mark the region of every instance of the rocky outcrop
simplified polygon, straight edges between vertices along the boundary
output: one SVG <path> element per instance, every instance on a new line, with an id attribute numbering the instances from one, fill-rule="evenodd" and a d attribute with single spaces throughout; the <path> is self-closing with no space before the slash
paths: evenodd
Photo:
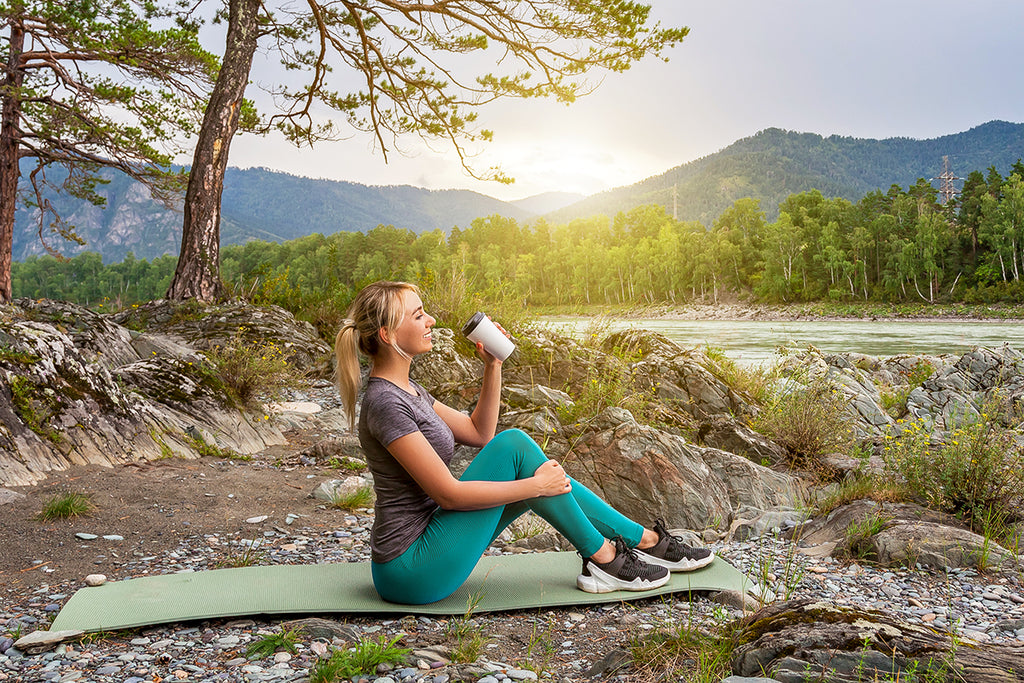
<path id="1" fill-rule="evenodd" d="M 882 503 L 869 500 L 861 500 L 840 507 L 825 516 L 807 523 L 794 533 L 794 540 L 806 547 L 834 543 L 848 556 L 873 561 L 885 566 L 919 566 L 942 570 L 952 567 L 978 567 L 984 569 L 1016 560 L 1015 555 L 995 542 L 969 530 L 955 517 L 912 504 Z"/>
<path id="2" fill-rule="evenodd" d="M 204 361 L 201 350 L 216 343 L 241 344 L 258 337 L 260 343 L 277 342 L 297 367 L 315 372 L 323 371 L 327 348 L 308 325 L 298 323 L 279 308 L 271 311 L 235 303 L 210 314 L 197 313 L 187 304 L 188 315 L 173 313 L 174 305 L 162 301 L 121 316 L 100 315 L 85 308 L 60 302 L 21 300 L 2 309 L 0 325 L 0 485 L 24 485 L 40 481 L 49 471 L 65 469 L 72 464 L 110 465 L 169 456 L 195 457 L 209 446 L 246 455 L 285 441 L 281 431 L 262 414 L 251 414 L 233 404 Z M 157 328 L 175 332 L 141 331 L 127 326 L 138 324 L 143 309 Z M 214 335 L 194 344 L 204 329 Z"/>
<path id="3" fill-rule="evenodd" d="M 825 680 L 837 683 L 856 683 L 875 680 L 898 681 L 908 680 L 969 681 L 973 683 L 1006 683 L 1024 680 L 1024 647 L 988 644 L 983 646 L 969 639 L 957 638 L 928 627 L 907 623 L 880 612 L 842 608 L 830 603 L 801 599 L 772 604 L 741 620 L 735 633 L 739 646 L 732 652 L 731 663 L 733 673 L 739 676 L 766 676 L 780 683 L 802 683 L 808 680 Z"/>
<path id="4" fill-rule="evenodd" d="M 296 319 L 287 311 L 277 306 L 256 306 L 237 300 L 217 305 L 207 305 L 192 301 L 180 302 L 157 300 L 110 316 L 110 321 L 127 328 L 161 336 L 201 351 L 240 344 L 275 344 L 283 356 L 296 368 L 301 368 L 304 373 L 320 377 L 329 377 L 332 372 L 331 347 L 323 341 L 310 323 Z"/>

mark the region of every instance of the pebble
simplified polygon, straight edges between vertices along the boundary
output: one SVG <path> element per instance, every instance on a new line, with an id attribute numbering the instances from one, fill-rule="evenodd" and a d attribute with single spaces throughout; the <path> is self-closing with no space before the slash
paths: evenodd
<path id="1" fill-rule="evenodd" d="M 256 661 L 245 658 L 246 648 L 264 634 L 280 632 L 279 622 L 249 619 L 165 625 L 112 634 L 94 641 L 69 641 L 40 654 L 26 654 L 15 647 L 10 632 L 25 635 L 48 624 L 54 606 L 60 606 L 82 583 L 71 581 L 63 585 L 44 586 L 20 597 L 8 590 L 0 604 L 0 639 L 0 681 L 35 681 L 109 683 L 272 683 L 307 680 L 314 665 L 339 646 L 348 646 L 344 639 L 302 639 L 296 653 L 278 652 Z M 1024 588 L 1019 575 L 984 576 L 971 569 L 953 569 L 943 573 L 842 563 L 828 556 L 812 557 L 793 553 L 788 541 L 771 533 L 741 542 L 710 542 L 713 551 L 778 596 L 821 598 L 854 608 L 882 609 L 897 618 L 955 632 L 980 643 L 1024 644 Z M 623 644 L 631 633 L 647 633 L 674 622 L 717 624 L 740 615 L 739 609 L 699 598 L 689 601 L 684 598 L 599 605 L 584 609 L 475 616 L 493 635 L 508 631 L 501 626 L 530 619 L 538 639 L 547 638 L 550 660 L 543 668 L 543 679 L 558 682 L 580 679 L 594 664 Z M 451 622 L 446 618 L 420 616 L 414 619 L 360 617 L 341 620 L 361 637 L 372 639 L 407 634 L 414 652 L 409 661 L 354 678 L 369 683 L 446 683 L 463 680 L 496 683 L 539 680 L 524 660 L 492 662 L 485 655 L 467 664 L 452 663 L 444 647 Z M 304 528 L 297 514 L 287 514 L 284 525 L 261 533 L 258 547 L 279 562 L 298 563 L 368 561 L 372 512 L 363 510 L 340 517 L 333 528 Z M 175 550 L 144 556 L 133 556 L 113 570 L 112 580 L 157 573 L 184 573 L 209 569 L 219 557 L 253 545 L 253 538 L 226 534 L 183 537 Z M 315 400 L 327 409 L 340 407 L 334 387 L 328 383 L 295 393 L 284 400 Z M 245 520 L 254 525 L 268 520 L 267 514 Z M 97 540 L 98 535 L 77 533 L 78 540 Z M 104 575 L 89 575 L 89 581 L 110 580 Z"/>

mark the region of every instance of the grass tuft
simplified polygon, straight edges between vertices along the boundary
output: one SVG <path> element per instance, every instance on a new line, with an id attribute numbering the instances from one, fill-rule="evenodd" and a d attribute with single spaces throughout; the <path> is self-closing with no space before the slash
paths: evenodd
<path id="1" fill-rule="evenodd" d="M 344 511 L 353 511 L 362 508 L 366 508 L 372 505 L 374 493 L 372 486 L 362 486 L 354 491 L 347 493 L 339 492 L 334 495 L 328 503 L 329 506 Z"/>
<path id="2" fill-rule="evenodd" d="M 279 633 L 266 634 L 250 644 L 246 650 L 245 656 L 249 659 L 260 659 L 271 656 L 280 651 L 286 651 L 292 654 L 297 654 L 298 630 L 286 630 Z"/>
<path id="3" fill-rule="evenodd" d="M 352 679 L 358 676 L 375 674 L 380 664 L 394 664 L 404 662 L 411 650 L 395 645 L 405 636 L 399 635 L 391 639 L 382 635 L 375 641 L 371 640 L 361 641 L 348 650 L 335 650 L 328 659 L 319 661 L 310 672 L 309 683 L 333 683 Z"/>
<path id="4" fill-rule="evenodd" d="M 49 498 L 38 516 L 39 520 L 45 521 L 57 519 L 67 519 L 90 514 L 96 507 L 89 495 L 76 492 L 70 492 Z"/>

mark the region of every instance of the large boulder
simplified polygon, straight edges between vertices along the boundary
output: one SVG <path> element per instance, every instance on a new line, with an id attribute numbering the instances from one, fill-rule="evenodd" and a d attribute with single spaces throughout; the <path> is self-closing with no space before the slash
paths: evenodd
<path id="1" fill-rule="evenodd" d="M 629 518 L 648 523 L 661 516 L 669 526 L 697 529 L 728 526 L 732 512 L 728 490 L 722 481 L 703 460 L 698 449 L 681 438 L 638 423 L 630 417 L 618 416 L 616 426 L 587 433 L 574 446 L 573 450 L 562 458 L 562 463 L 568 472 Z"/>
<path id="2" fill-rule="evenodd" d="M 331 347 L 323 341 L 310 323 L 296 319 L 291 313 L 278 306 L 256 306 L 241 300 L 234 300 L 223 304 L 209 305 L 193 301 L 180 302 L 165 300 L 156 300 L 110 316 L 110 320 L 129 329 L 163 335 L 200 351 L 237 344 L 275 345 L 292 366 L 302 373 L 312 376 L 327 377 L 332 373 L 332 359 Z"/>
<path id="3" fill-rule="evenodd" d="M 964 354 L 955 362 L 943 367 L 910 393 L 907 402 L 908 411 L 930 429 L 952 430 L 965 420 L 974 419 L 990 400 L 997 399 L 1012 407 L 1020 407 L 1024 402 L 1024 355 L 1005 344 L 1001 349 L 975 348 Z"/>

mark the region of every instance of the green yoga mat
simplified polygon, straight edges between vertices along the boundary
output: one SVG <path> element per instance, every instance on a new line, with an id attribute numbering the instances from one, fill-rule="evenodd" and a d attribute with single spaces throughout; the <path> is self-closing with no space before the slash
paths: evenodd
<path id="1" fill-rule="evenodd" d="M 581 567 L 578 555 L 572 552 L 484 556 L 466 583 L 454 594 L 436 603 L 414 606 L 391 603 L 382 600 L 373 588 L 369 563 L 258 566 L 143 577 L 80 589 L 69 599 L 49 629 L 92 632 L 204 619 L 261 615 L 357 613 L 464 615 L 471 601 L 480 598 L 473 611 L 482 612 L 603 603 L 639 599 L 676 592 L 733 590 L 758 594 L 756 584 L 719 557 L 700 571 L 673 574 L 670 582 L 659 589 L 642 592 L 621 591 L 604 594 L 590 594 L 577 589 L 574 581 Z"/>

